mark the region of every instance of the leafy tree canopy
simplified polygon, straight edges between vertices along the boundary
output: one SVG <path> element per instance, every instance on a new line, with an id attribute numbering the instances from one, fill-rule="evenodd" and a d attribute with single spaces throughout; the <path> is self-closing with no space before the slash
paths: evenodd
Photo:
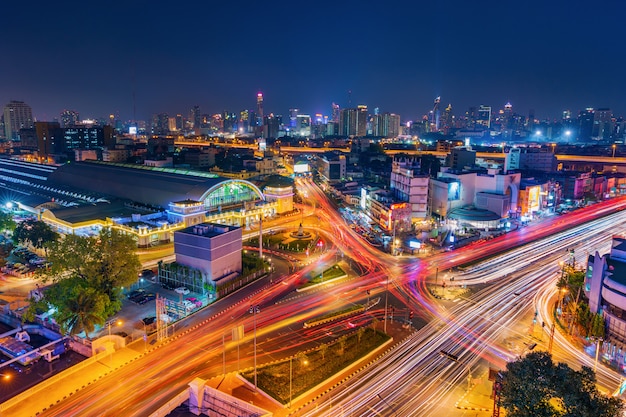
<path id="1" fill-rule="evenodd" d="M 532 352 L 524 357 L 507 364 L 507 370 L 503 372 L 503 377 L 501 393 L 501 405 L 505 408 L 507 417 L 617 417 L 622 415 L 623 403 L 619 398 L 607 397 L 600 393 L 595 384 L 596 380 L 595 375 L 590 368 L 584 367 L 578 372 L 563 363 L 554 364 L 550 354 L 546 352 Z"/>
<path id="2" fill-rule="evenodd" d="M 13 220 L 13 216 L 9 213 L 3 212 L 5 211 L 0 211 L 0 231 L 12 231 L 15 229 L 16 225 L 15 221 Z"/>
<path id="3" fill-rule="evenodd" d="M 19 223 L 15 228 L 13 236 L 14 242 L 25 245 L 31 245 L 36 248 L 41 249 L 45 247 L 46 251 L 48 247 L 58 240 L 58 234 L 52 230 L 50 226 L 43 222 L 35 219 L 28 219 Z"/>
<path id="4" fill-rule="evenodd" d="M 68 235 L 51 245 L 49 257 L 50 265 L 43 278 L 44 283 L 51 280 L 53 285 L 46 289 L 42 300 L 32 303 L 26 318 L 31 320 L 36 309 L 46 309 L 52 305 L 56 310 L 54 318 L 65 331 L 75 334 L 84 330 L 88 332 L 93 331 L 95 324 L 103 324 L 106 319 L 121 309 L 121 287 L 128 286 L 137 280 L 141 265 L 135 252 L 136 244 L 133 238 L 114 229 L 103 229 L 98 236 L 88 237 L 73 235 Z"/>

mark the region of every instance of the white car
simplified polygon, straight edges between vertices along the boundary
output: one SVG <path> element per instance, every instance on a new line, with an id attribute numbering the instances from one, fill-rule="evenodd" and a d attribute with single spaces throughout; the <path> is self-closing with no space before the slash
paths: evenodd
<path id="1" fill-rule="evenodd" d="M 173 320 L 173 318 L 167 314 L 161 314 L 159 318 L 160 318 L 160 321 L 166 324 L 168 324 L 172 322 Z"/>
<path id="2" fill-rule="evenodd" d="M 190 290 L 185 287 L 179 287 L 175 289 L 175 292 L 184 295 L 186 295 L 190 293 Z"/>

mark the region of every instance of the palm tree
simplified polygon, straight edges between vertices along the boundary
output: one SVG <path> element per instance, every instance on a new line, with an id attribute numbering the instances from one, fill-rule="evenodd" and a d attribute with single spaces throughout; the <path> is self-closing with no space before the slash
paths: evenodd
<path id="1" fill-rule="evenodd" d="M 75 335 L 85 330 L 87 337 L 89 333 L 94 331 L 96 324 L 102 324 L 103 320 L 99 313 L 103 311 L 102 304 L 101 295 L 97 294 L 93 289 L 85 288 L 80 291 L 76 297 L 67 298 L 65 307 L 59 317 L 59 321 L 64 329 L 71 335 Z"/>

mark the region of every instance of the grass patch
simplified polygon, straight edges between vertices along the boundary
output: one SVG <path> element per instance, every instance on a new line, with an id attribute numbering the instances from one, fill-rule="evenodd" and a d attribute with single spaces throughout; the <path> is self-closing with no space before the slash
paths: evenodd
<path id="1" fill-rule="evenodd" d="M 346 273 L 339 265 L 335 264 L 318 275 L 312 277 L 304 286 L 318 284 L 336 278 L 347 275 Z"/>
<path id="2" fill-rule="evenodd" d="M 382 332 L 363 327 L 353 334 L 340 337 L 337 341 L 328 345 L 324 344 L 312 351 L 295 355 L 291 361 L 291 379 L 290 375 L 290 360 L 262 367 L 257 369 L 257 381 L 258 387 L 283 404 L 288 404 L 290 400 L 290 378 L 292 387 L 291 397 L 295 398 L 357 361 L 387 341 L 390 337 Z M 254 378 L 254 370 L 241 375 L 253 384 Z"/>

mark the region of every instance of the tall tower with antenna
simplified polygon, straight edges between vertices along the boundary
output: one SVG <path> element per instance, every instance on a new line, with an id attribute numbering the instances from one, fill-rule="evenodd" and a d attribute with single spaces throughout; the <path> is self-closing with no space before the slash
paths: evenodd
<path id="1" fill-rule="evenodd" d="M 257 116 L 260 120 L 260 124 L 264 123 L 263 122 L 264 113 L 263 106 L 263 95 L 260 91 L 257 95 Z"/>
<path id="2" fill-rule="evenodd" d="M 434 106 L 431 115 L 431 125 L 434 129 L 435 132 L 439 131 L 440 113 L 439 104 L 440 106 L 440 96 L 437 96 L 434 102 Z"/>

